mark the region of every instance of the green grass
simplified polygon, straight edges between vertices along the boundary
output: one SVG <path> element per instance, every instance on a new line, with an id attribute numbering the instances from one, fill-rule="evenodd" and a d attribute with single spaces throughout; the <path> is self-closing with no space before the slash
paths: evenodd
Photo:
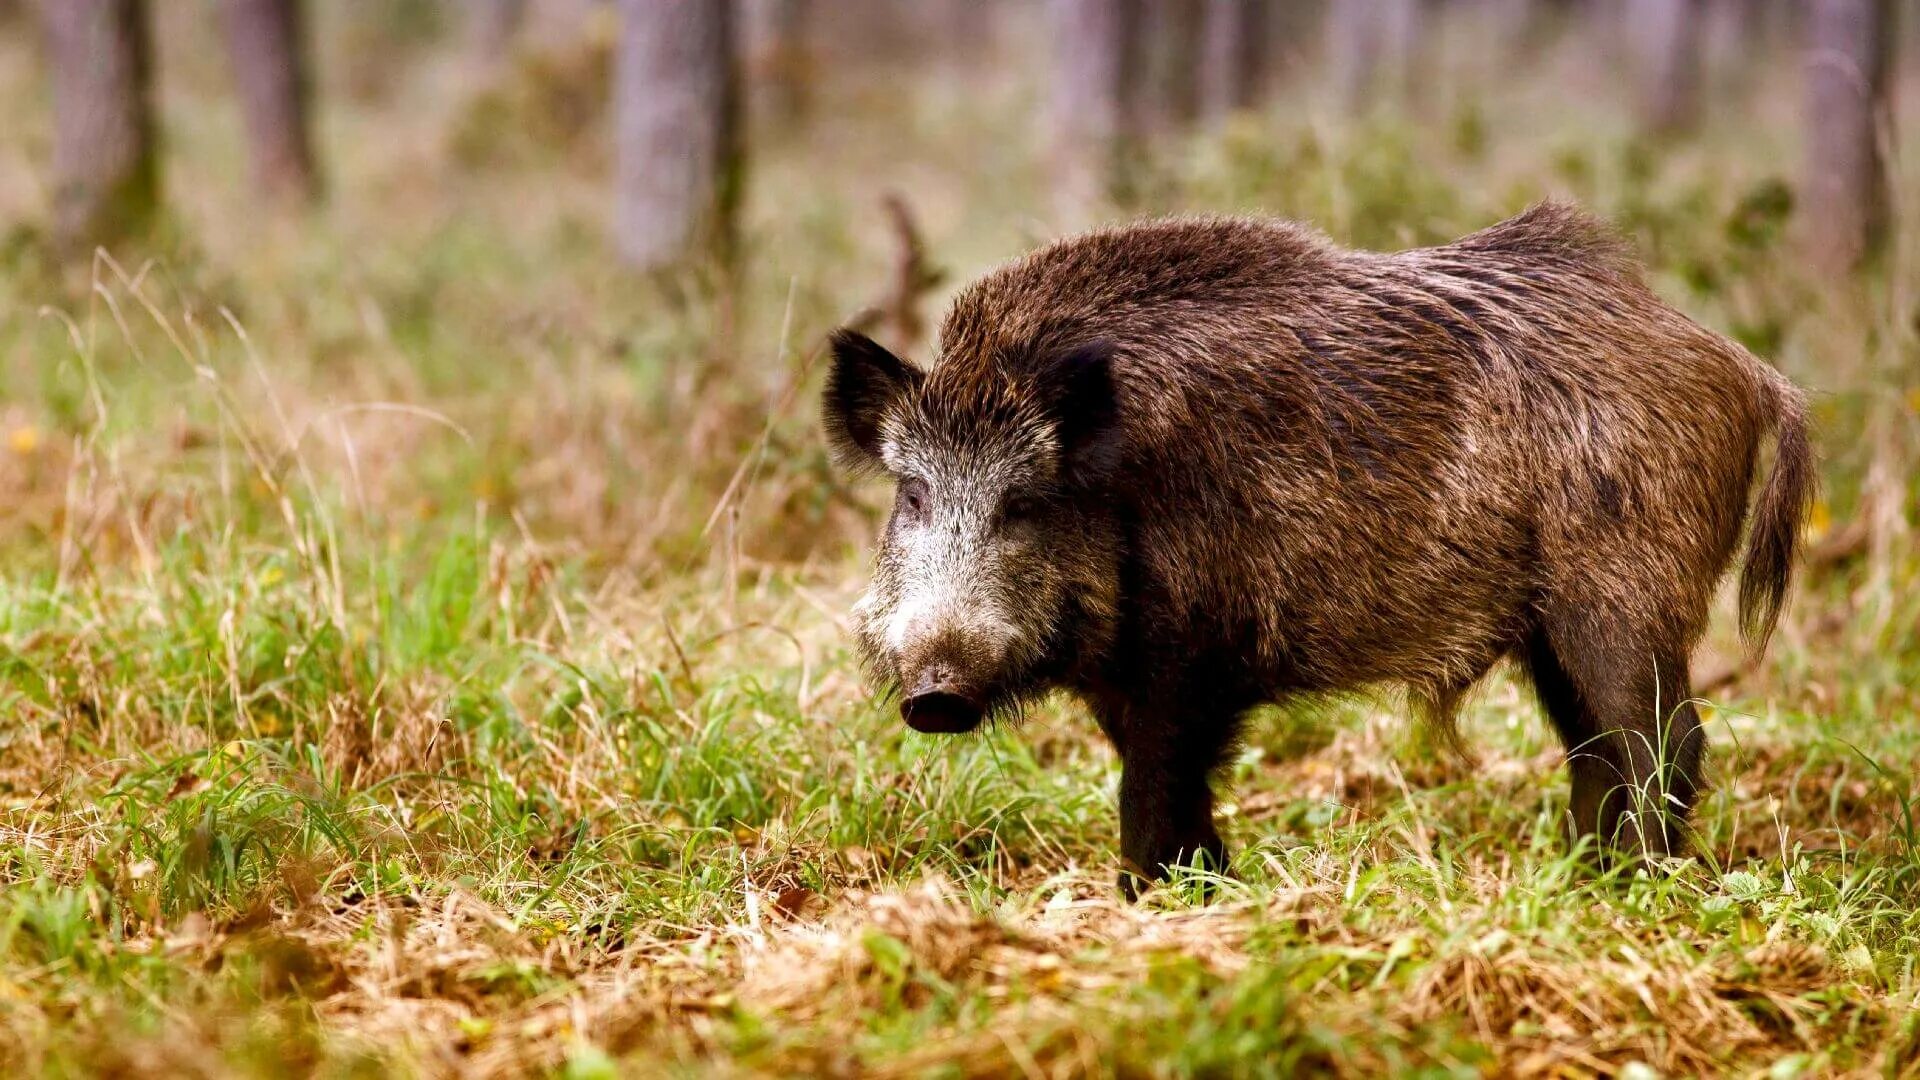
<path id="1" fill-rule="evenodd" d="M 835 82 L 812 129 L 759 139 L 745 281 L 735 310 L 621 277 L 600 242 L 601 162 L 581 128 L 485 147 L 492 118 L 596 77 L 557 59 L 526 77 L 567 84 L 474 103 L 408 66 L 325 89 L 334 204 L 308 221 L 243 214 L 236 122 L 217 87 L 182 77 L 167 96 L 172 223 L 149 245 L 82 269 L 53 266 L 29 225 L 0 244 L 0 1059 L 10 1074 L 897 1074 L 1920 1075 L 1920 567 L 1911 522 L 1920 422 L 1905 246 L 1856 284 L 1810 281 L 1793 259 L 1774 97 L 1683 147 L 1647 147 L 1608 109 L 1538 73 L 1525 89 L 1551 104 L 1511 118 L 1459 77 L 1416 118 L 1339 119 L 1302 88 L 1270 114 L 1163 147 L 1147 187 L 1150 210 L 1268 210 L 1309 219 L 1344 241 L 1389 247 L 1451 238 L 1551 192 L 1578 197 L 1631 232 L 1663 294 L 1816 387 L 1827 485 L 1814 542 L 1871 521 L 1864 551 L 1810 569 L 1767 660 L 1745 664 L 1722 617 L 1696 667 L 1730 672 L 1710 693 L 1715 785 L 1699 810 L 1699 858 L 1657 876 L 1595 875 L 1563 839 L 1567 786 L 1554 740 L 1521 687 L 1500 675 L 1468 706 L 1466 763 L 1412 731 L 1393 701 L 1343 700 L 1263 714 L 1222 783 L 1231 873 L 1116 901 L 1115 760 L 1077 706 L 1051 702 L 1022 726 L 949 741 L 914 735 L 861 689 L 842 626 L 884 498 L 833 475 L 810 417 L 819 336 L 884 289 L 890 256 L 876 198 L 903 188 L 955 283 L 1052 231 L 1023 81 Z M 36 208 L 26 175 L 45 132 L 0 135 L 0 207 Z M 0 96 L 35 101 L 34 71 L 15 42 L 0 43 Z M 167 50 L 205 47 L 185 20 L 163 23 Z"/>

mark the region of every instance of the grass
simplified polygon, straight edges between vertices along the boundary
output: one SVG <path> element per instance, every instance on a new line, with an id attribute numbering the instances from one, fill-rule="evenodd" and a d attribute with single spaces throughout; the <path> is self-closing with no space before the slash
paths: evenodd
<path id="1" fill-rule="evenodd" d="M 599 242 L 600 172 L 579 122 L 489 150 L 484 133 L 521 101 L 576 100 L 595 63 L 546 57 L 525 77 L 563 84 L 476 100 L 440 61 L 379 65 L 332 15 L 322 57 L 355 56 L 322 90 L 335 201 L 310 221 L 239 214 L 237 123 L 220 87 L 186 74 L 168 83 L 172 224 L 149 245 L 75 270 L 50 264 L 29 224 L 0 243 L 0 1058 L 14 1075 L 933 1074 L 1920 1075 L 1920 593 L 1911 530 L 1916 432 L 1908 227 L 1885 265 L 1855 285 L 1810 281 L 1790 257 L 1777 91 L 1756 87 L 1740 115 L 1683 147 L 1645 147 L 1581 80 L 1599 77 L 1564 54 L 1516 91 L 1542 106 L 1494 123 L 1495 98 L 1457 72 L 1420 118 L 1344 121 L 1311 101 L 1165 147 L 1149 196 L 1156 209 L 1269 209 L 1311 219 L 1346 241 L 1389 246 L 1455 236 L 1549 192 L 1576 195 L 1633 233 L 1662 292 L 1816 387 L 1827 483 L 1815 544 L 1869 521 L 1862 551 L 1812 568 L 1766 661 L 1745 665 L 1722 617 L 1697 664 L 1730 672 L 1709 695 L 1715 782 L 1698 815 L 1700 857 L 1661 876 L 1592 875 L 1561 838 L 1567 791 L 1557 746 L 1521 687 L 1496 677 L 1464 718 L 1472 764 L 1426 743 L 1392 701 L 1342 700 L 1264 714 L 1223 782 L 1233 865 L 1208 904 L 1188 879 L 1128 907 L 1114 898 L 1116 762 L 1077 707 L 1055 701 L 1020 727 L 947 742 L 912 734 L 861 691 L 841 626 L 885 495 L 833 477 L 809 417 L 819 334 L 885 287 L 884 186 L 904 189 L 956 281 L 1052 231 L 1021 79 L 841 77 L 807 133 L 761 137 L 745 287 L 733 314 L 620 277 Z M 36 221 L 37 118 L 0 137 L 0 206 Z M 17 41 L 0 42 L 0 97 L 37 101 L 33 65 Z M 162 20 L 162 60 L 210 48 L 203 26 Z"/>

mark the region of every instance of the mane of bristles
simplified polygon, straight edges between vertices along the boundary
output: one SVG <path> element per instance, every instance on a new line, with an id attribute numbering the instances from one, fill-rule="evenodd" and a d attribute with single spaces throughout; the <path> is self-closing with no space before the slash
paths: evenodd
<path id="1" fill-rule="evenodd" d="M 1468 235 L 1445 246 L 1450 248 L 1522 256 L 1593 270 L 1601 270 L 1638 277 L 1639 264 L 1631 243 L 1609 224 L 1572 204 L 1549 200 L 1535 204 L 1518 215 Z"/>

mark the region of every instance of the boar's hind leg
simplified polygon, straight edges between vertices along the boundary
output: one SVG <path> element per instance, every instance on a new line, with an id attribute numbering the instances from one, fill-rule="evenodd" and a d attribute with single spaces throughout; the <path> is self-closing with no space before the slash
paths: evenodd
<path id="1" fill-rule="evenodd" d="M 1121 757 L 1120 810 L 1121 846 L 1125 866 L 1119 876 L 1120 890 L 1131 901 L 1144 880 L 1163 880 L 1172 866 L 1202 865 L 1216 872 L 1226 867 L 1226 848 L 1214 825 L 1214 800 L 1208 777 L 1219 763 L 1232 736 L 1233 724 L 1231 717 L 1216 724 L 1196 724 L 1172 713 L 1128 708 L 1123 715 L 1101 721 Z"/>
<path id="2" fill-rule="evenodd" d="M 1558 619 L 1549 617 L 1528 643 L 1528 664 L 1537 695 L 1567 747 L 1572 783 L 1571 815 L 1575 835 L 1595 835 L 1604 847 L 1653 858 L 1684 852 L 1687 845 L 1683 830 L 1699 787 L 1705 738 L 1689 689 L 1685 648 L 1658 642 L 1658 636 L 1623 633 L 1620 624 L 1582 615 Z"/>

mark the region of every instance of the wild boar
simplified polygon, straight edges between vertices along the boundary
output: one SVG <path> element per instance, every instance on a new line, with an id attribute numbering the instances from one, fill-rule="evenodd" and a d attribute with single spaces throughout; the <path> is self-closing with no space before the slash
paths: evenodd
<path id="1" fill-rule="evenodd" d="M 855 608 L 857 647 L 876 682 L 898 693 L 902 718 L 920 732 L 964 732 L 1059 688 L 1083 699 L 1118 752 L 1123 891 L 1192 860 L 1224 866 L 1210 783 L 1252 706 L 1310 694 L 1402 686 L 1425 718 L 1449 732 L 1460 699 L 1503 657 L 1521 666 L 1569 753 L 1572 826 L 1635 858 L 1679 853 L 1700 782 L 1705 737 L 1689 691 L 1689 656 L 1754 505 L 1738 605 L 1749 643 L 1762 649 L 1782 607 L 1814 475 L 1802 393 L 1739 345 L 1690 321 L 1647 288 L 1622 243 L 1582 211 L 1549 203 L 1447 245 L 1392 253 L 1347 250 L 1294 223 L 1244 218 L 1158 220 L 1065 239 L 985 275 L 957 296 L 939 334 L 938 358 L 924 371 L 850 330 L 834 334 L 823 422 L 843 465 L 884 472 L 898 484 L 870 586 Z M 1770 476 L 1752 493 L 1767 434 L 1776 440 Z"/>

